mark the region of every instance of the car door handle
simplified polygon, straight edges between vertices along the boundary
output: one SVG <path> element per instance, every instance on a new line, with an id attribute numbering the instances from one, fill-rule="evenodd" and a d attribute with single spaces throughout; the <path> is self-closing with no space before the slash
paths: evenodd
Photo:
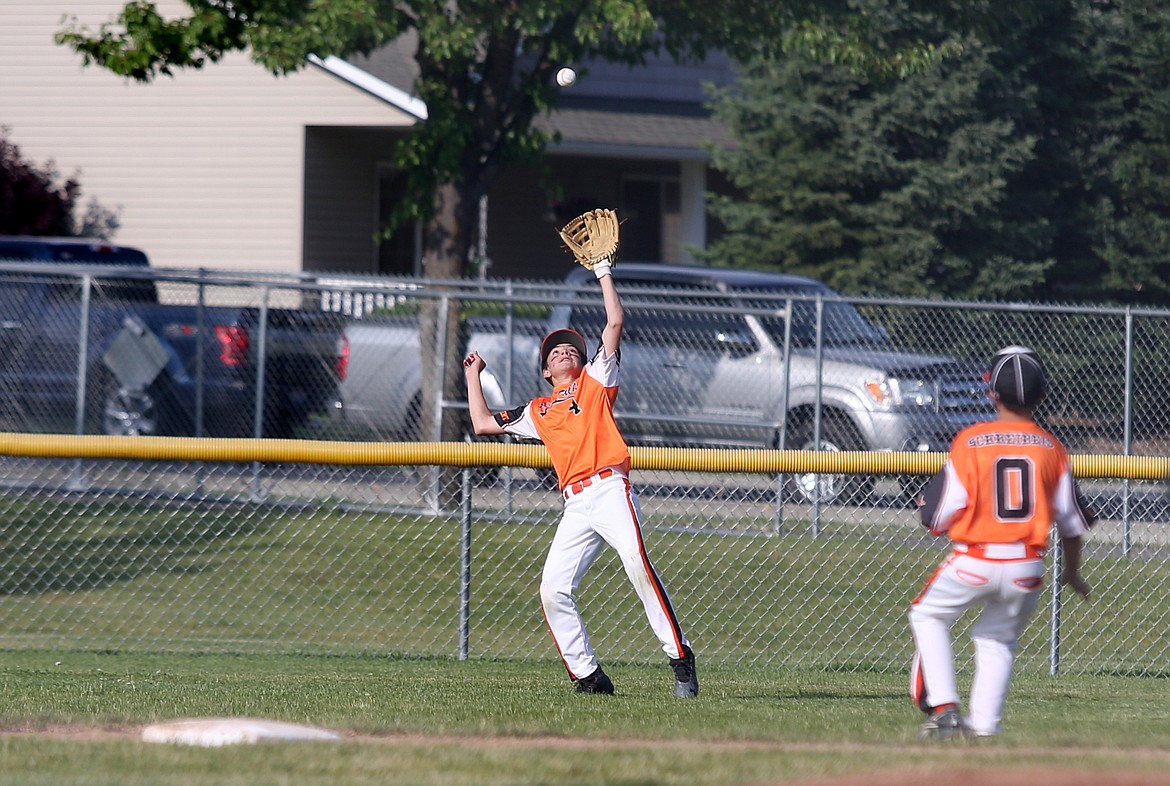
<path id="1" fill-rule="evenodd" d="M 0 323 L 0 329 L 7 330 L 14 330 L 23 328 L 23 323 L 13 320 L 2 320 Z"/>
<path id="2" fill-rule="evenodd" d="M 686 364 L 681 362 L 666 362 L 662 364 L 665 368 L 682 369 L 686 368 Z"/>

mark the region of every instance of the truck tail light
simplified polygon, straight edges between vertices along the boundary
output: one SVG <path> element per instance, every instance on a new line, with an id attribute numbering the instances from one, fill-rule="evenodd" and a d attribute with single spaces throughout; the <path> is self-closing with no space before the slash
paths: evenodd
<path id="1" fill-rule="evenodd" d="M 246 365 L 248 358 L 248 335 L 246 329 L 238 326 L 218 325 L 213 329 L 219 346 L 219 358 L 223 365 L 231 367 L 238 367 Z"/>
<path id="2" fill-rule="evenodd" d="M 339 338 L 338 345 L 338 350 L 336 362 L 336 373 L 338 381 L 344 381 L 346 378 L 350 353 L 350 343 L 348 337 L 344 334 Z"/>

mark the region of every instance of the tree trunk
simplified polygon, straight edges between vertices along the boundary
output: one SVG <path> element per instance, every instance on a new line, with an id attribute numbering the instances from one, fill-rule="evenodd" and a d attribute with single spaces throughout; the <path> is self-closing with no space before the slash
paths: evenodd
<path id="1" fill-rule="evenodd" d="M 463 346 L 460 317 L 461 305 L 457 297 L 443 300 L 427 300 L 420 304 L 419 325 L 422 368 L 423 433 L 432 441 L 463 441 L 467 419 L 465 411 L 442 406 L 444 401 L 465 400 L 466 393 L 462 370 Z M 460 279 L 464 275 L 472 227 L 468 205 L 475 203 L 459 184 L 447 183 L 436 189 L 434 213 L 425 230 L 423 269 L 424 277 L 441 281 L 436 289 L 443 291 L 441 279 Z M 450 510 L 457 506 L 461 486 L 458 469 L 440 468 L 432 476 L 435 503 L 442 509 Z"/>

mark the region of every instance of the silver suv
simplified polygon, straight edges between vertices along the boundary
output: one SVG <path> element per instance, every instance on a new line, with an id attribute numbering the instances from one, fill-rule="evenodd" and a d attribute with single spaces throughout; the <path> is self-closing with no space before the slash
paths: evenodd
<path id="1" fill-rule="evenodd" d="M 978 363 L 899 350 L 884 332 L 823 283 L 799 276 L 706 267 L 622 262 L 614 269 L 627 313 L 622 348 L 623 384 L 615 412 L 629 444 L 749 447 L 837 450 L 925 451 L 947 450 L 952 436 L 964 425 L 989 417 L 992 411 Z M 574 326 L 594 347 L 604 316 L 589 270 L 571 272 L 565 282 L 590 302 L 554 308 L 552 326 Z M 867 491 L 873 479 L 810 475 L 793 479 L 795 492 L 807 499 L 833 500 L 849 489 Z M 908 492 L 918 479 L 907 478 Z"/>

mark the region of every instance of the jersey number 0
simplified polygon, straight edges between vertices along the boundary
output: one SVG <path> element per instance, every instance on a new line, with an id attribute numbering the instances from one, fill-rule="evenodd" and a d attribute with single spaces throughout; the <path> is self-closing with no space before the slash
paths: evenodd
<path id="1" fill-rule="evenodd" d="M 1002 521 L 1016 521 L 1027 520 L 1033 515 L 1035 494 L 1034 483 L 1034 469 L 1031 461 L 1026 458 L 999 458 L 995 464 L 995 491 L 996 517 Z"/>

